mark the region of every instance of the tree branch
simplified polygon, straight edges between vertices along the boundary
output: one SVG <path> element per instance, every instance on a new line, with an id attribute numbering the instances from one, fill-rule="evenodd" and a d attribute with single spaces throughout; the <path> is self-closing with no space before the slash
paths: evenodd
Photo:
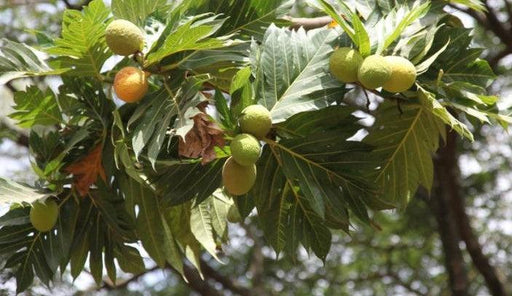
<path id="1" fill-rule="evenodd" d="M 213 279 L 222 284 L 224 288 L 229 290 L 234 293 L 244 296 L 252 296 L 251 290 L 236 283 L 228 277 L 224 276 L 211 267 L 207 262 L 201 260 L 201 269 L 204 275 L 209 278 Z"/>
<path id="2" fill-rule="evenodd" d="M 456 226 L 456 222 L 450 207 L 450 199 L 449 192 L 445 189 L 452 186 L 453 176 L 453 171 L 451 166 L 454 161 L 455 142 L 454 138 L 455 134 L 450 132 L 448 135 L 446 146 L 441 148 L 438 152 L 434 160 L 435 164 L 435 176 L 433 193 L 431 199 L 427 201 L 436 219 L 443 248 L 445 266 L 449 276 L 449 281 L 450 289 L 454 296 L 466 296 L 468 292 L 468 287 L 469 283 L 462 252 L 459 246 L 460 238 Z"/>
<path id="3" fill-rule="evenodd" d="M 445 177 L 450 180 L 445 189 L 447 194 L 453 217 L 455 220 L 460 236 L 464 242 L 475 267 L 485 279 L 486 285 L 493 296 L 506 296 L 505 289 L 494 268 L 490 263 L 488 258 L 483 253 L 482 248 L 473 232 L 469 218 L 466 212 L 466 208 L 464 199 L 461 195 L 460 184 L 460 175 L 457 162 L 456 149 L 456 133 L 450 132 L 446 149 L 444 149 L 444 157 L 443 161 L 444 165 Z"/>
<path id="4" fill-rule="evenodd" d="M 286 17 L 284 18 L 292 23 L 292 24 L 289 29 L 298 29 L 302 26 L 305 30 L 309 30 L 322 27 L 328 25 L 332 20 L 332 18 L 328 16 L 321 16 L 323 17 L 309 18 L 300 18 Z"/>
<path id="5" fill-rule="evenodd" d="M 472 230 L 469 219 L 467 215 L 464 200 L 460 193 L 460 185 L 459 181 L 460 177 L 459 169 L 457 161 L 457 144 L 456 146 L 457 136 L 454 131 L 448 133 L 447 142 L 446 146 L 440 150 L 438 161 L 436 163 L 436 172 L 440 182 L 445 200 L 447 202 L 444 206 L 446 211 L 450 213 L 450 225 L 445 225 L 445 227 L 456 228 L 457 243 L 461 238 L 465 244 L 475 267 L 484 278 L 487 287 L 493 296 L 502 296 L 506 295 L 504 286 L 497 274 L 494 268 L 490 263 L 488 258 L 482 253 L 482 248 Z"/>
<path id="6" fill-rule="evenodd" d="M 139 279 L 147 274 L 157 270 L 161 268 L 157 265 L 153 267 L 126 280 L 118 284 L 113 283 L 109 278 L 109 280 L 105 280 L 103 281 L 103 285 L 97 288 L 97 292 L 103 289 L 110 290 L 122 289 L 125 288 L 131 283 L 139 280 Z"/>
<path id="7" fill-rule="evenodd" d="M 196 269 L 185 264 L 183 265 L 185 277 L 188 282 L 186 282 L 176 270 L 172 269 L 185 283 L 187 285 L 192 289 L 204 296 L 221 296 L 221 294 L 213 287 L 209 285 L 207 281 L 202 279 Z"/>

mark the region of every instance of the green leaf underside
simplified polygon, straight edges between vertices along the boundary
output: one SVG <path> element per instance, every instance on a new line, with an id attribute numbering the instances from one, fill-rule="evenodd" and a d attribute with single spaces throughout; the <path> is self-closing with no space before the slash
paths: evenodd
<path id="1" fill-rule="evenodd" d="M 212 218 L 208 204 L 203 202 L 192 208 L 190 221 L 191 227 L 192 232 L 196 238 L 201 244 L 216 260 L 220 261 L 216 253 L 216 244 L 214 239 L 212 222 Z"/>
<path id="2" fill-rule="evenodd" d="M 55 75 L 66 71 L 61 69 L 52 70 L 43 59 L 41 53 L 37 53 L 34 49 L 24 44 L 11 41 L 6 39 L 2 39 L 0 49 L 0 86 L 14 79 L 30 76 L 34 76 Z"/>
<path id="3" fill-rule="evenodd" d="M 135 24 L 142 25 L 146 17 L 158 10 L 166 7 L 167 1 L 165 0 L 113 0 L 111 6 L 114 17 L 130 21 Z"/>
<path id="4" fill-rule="evenodd" d="M 224 160 L 217 160 L 204 166 L 200 162 L 188 163 L 182 163 L 178 162 L 167 166 L 164 161 L 157 164 L 157 168 L 160 174 L 150 177 L 151 182 L 155 185 L 157 193 L 162 196 L 163 200 L 166 205 L 177 205 L 195 198 L 196 204 L 202 202 L 209 197 L 221 184 L 221 172 Z"/>
<path id="5" fill-rule="evenodd" d="M 205 14 L 193 18 L 186 23 L 180 26 L 173 32 L 166 37 L 161 47 L 158 49 L 149 53 L 145 62 L 145 66 L 150 66 L 160 61 L 166 57 L 179 52 L 188 51 L 192 51 L 209 50 L 226 47 L 232 45 L 233 41 L 225 37 L 211 37 L 215 32 L 219 30 L 225 19 L 220 19 L 216 16 L 212 16 L 209 14 Z"/>
<path id="6" fill-rule="evenodd" d="M 432 154 L 438 149 L 440 138 L 445 138 L 445 126 L 426 106 L 415 104 L 401 104 L 402 114 L 394 103 L 385 102 L 379 108 L 374 126 L 370 129 L 369 134 L 363 141 L 375 147 L 372 153 L 374 158 L 380 160 L 380 164 L 370 176 L 380 188 L 379 197 L 397 208 L 403 208 L 407 205 L 407 201 L 414 195 L 419 184 L 429 190 L 432 186 L 433 172 Z"/>
<path id="7" fill-rule="evenodd" d="M 220 0 L 216 1 L 202 0 L 193 0 L 184 2 L 183 6 L 187 6 L 188 11 L 195 14 L 209 12 L 229 16 L 219 34 L 231 34 L 235 33 L 254 37 L 258 40 L 262 39 L 265 28 L 269 26 L 272 22 L 277 22 L 279 17 L 281 17 L 288 13 L 294 2 L 293 0 L 269 0 L 265 1 L 255 0 Z"/>
<path id="8" fill-rule="evenodd" d="M 53 193 L 31 187 L 18 183 L 8 180 L 0 178 L 0 204 L 11 203 L 23 203 L 21 202 L 31 203 L 39 199 L 48 197 L 53 195 Z"/>
<path id="9" fill-rule="evenodd" d="M 283 139 L 279 143 L 269 142 L 265 147 L 258 165 L 258 175 L 256 183 L 250 195 L 254 198 L 262 226 L 271 243 L 278 252 L 296 246 L 299 241 L 306 247 L 311 247 L 317 256 L 324 259 L 326 254 L 321 247 L 330 243 L 330 233 L 326 224 L 348 231 L 348 209 L 363 221 L 370 222 L 366 209 L 366 203 L 371 197 L 371 187 L 362 176 L 362 171 L 373 166 L 361 157 L 371 149 L 361 142 L 346 141 L 359 127 L 356 123 L 357 119 L 351 115 L 352 108 L 344 106 L 337 106 L 314 111 L 306 112 L 293 116 L 286 122 L 278 126 L 278 131 L 284 135 L 294 135 L 295 139 Z M 311 227 L 314 232 L 298 234 L 304 227 Z M 320 240 L 319 245 L 314 244 Z M 325 209 L 337 209 L 333 211 Z"/>
<path id="10" fill-rule="evenodd" d="M 137 192 L 136 202 L 140 207 L 140 211 L 137 220 L 137 232 L 145 249 L 151 257 L 159 266 L 164 267 L 168 263 L 174 268 L 183 274 L 183 264 L 181 256 L 175 241 L 174 235 L 166 221 L 165 214 L 165 210 L 161 203 L 160 199 L 152 192 L 139 184 L 134 184 Z"/>
<path id="11" fill-rule="evenodd" d="M 10 114 L 10 117 L 18 121 L 18 125 L 25 128 L 28 128 L 34 125 L 50 125 L 62 123 L 62 116 L 55 96 L 51 90 L 44 92 L 35 86 L 29 86 L 25 92 L 16 92 L 14 99 L 16 105 L 14 109 L 19 111 Z"/>

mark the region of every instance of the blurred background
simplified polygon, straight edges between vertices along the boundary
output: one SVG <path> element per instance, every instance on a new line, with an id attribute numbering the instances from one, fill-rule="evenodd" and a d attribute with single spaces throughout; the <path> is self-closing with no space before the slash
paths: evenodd
<path id="1" fill-rule="evenodd" d="M 403 213 L 389 211 L 377 214 L 376 219 L 382 227 L 381 232 L 356 224 L 351 237 L 341 233 L 333 233 L 333 246 L 325 263 L 304 253 L 294 262 L 276 255 L 265 242 L 256 222 L 246 219 L 244 224 L 230 225 L 231 242 L 224 249 L 224 266 L 206 256 L 202 257 L 205 282 L 191 269 L 187 271 L 192 279 L 187 283 L 171 269 L 156 269 L 149 257 L 145 262 L 148 272 L 135 276 L 121 274 L 116 286 L 107 280 L 99 288 L 86 271 L 75 280 L 67 273 L 51 288 L 36 283 L 25 295 L 266 295 L 505 295 L 512 292 L 512 160 L 511 137 L 499 126 L 472 127 L 476 140 L 471 143 L 451 134 L 446 145 L 435 155 L 436 171 L 436 182 L 431 194 L 420 191 Z M 446 9 L 458 16 L 466 27 L 474 28 L 475 45 L 487 48 L 483 57 L 488 60 L 499 78 L 490 88 L 490 93 L 501 97 L 500 107 L 508 114 L 512 104 L 512 2 L 500 0 L 492 1 L 483 1 L 488 12 L 478 13 L 449 3 Z M 80 10 L 89 0 L 0 0 L 0 30 L 2 37 L 35 46 L 37 39 L 44 42 L 44 34 L 55 36 L 59 35 L 62 12 L 66 8 Z M 31 173 L 28 144 L 26 131 L 16 127 L 6 115 L 11 112 L 13 93 L 32 83 L 47 88 L 56 83 L 49 78 L 35 79 L 19 79 L 0 86 L 0 177 L 28 183 L 34 182 L 36 176 Z M 0 295 L 15 295 L 14 276 L 0 267 Z M 309 17 L 310 13 L 302 1 L 296 1 L 294 16 Z M 0 214 L 6 210 L 0 207 Z"/>

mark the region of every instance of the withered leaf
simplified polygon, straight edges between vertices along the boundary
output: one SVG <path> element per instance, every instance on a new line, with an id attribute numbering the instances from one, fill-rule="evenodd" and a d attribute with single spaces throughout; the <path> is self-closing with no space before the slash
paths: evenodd
<path id="1" fill-rule="evenodd" d="M 102 164 L 102 144 L 99 144 L 84 157 L 76 162 L 68 166 L 65 171 L 73 175 L 74 180 L 73 184 L 78 192 L 81 196 L 85 196 L 89 192 L 90 186 L 96 182 L 98 175 L 106 182 L 106 177 L 103 165 Z"/>
<path id="2" fill-rule="evenodd" d="M 202 157 L 201 163 L 204 165 L 216 159 L 216 154 L 214 148 L 216 146 L 222 147 L 225 145 L 224 134 L 223 132 L 214 122 L 210 121 L 208 115 L 204 113 L 198 113 L 193 118 L 194 124 L 192 129 L 186 134 L 184 139 L 180 137 L 179 142 L 179 155 L 190 158 L 195 158 Z"/>

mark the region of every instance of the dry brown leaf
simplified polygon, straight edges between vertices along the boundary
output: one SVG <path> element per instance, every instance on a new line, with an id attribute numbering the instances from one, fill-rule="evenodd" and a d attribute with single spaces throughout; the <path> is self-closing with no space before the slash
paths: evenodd
<path id="1" fill-rule="evenodd" d="M 216 154 L 214 148 L 216 146 L 222 147 L 226 144 L 223 136 L 223 132 L 214 122 L 210 121 L 208 115 L 204 113 L 198 113 L 193 118 L 194 124 L 192 129 L 185 135 L 185 139 L 180 137 L 179 148 L 179 155 L 190 158 L 195 158 L 202 157 L 201 163 L 204 165 L 216 159 Z"/>
<path id="2" fill-rule="evenodd" d="M 98 175 L 106 182 L 106 177 L 103 165 L 102 164 L 102 145 L 100 144 L 93 149 L 90 153 L 78 161 L 68 166 L 65 171 L 73 175 L 74 181 L 73 183 L 76 189 L 81 196 L 85 196 L 89 192 L 90 186 L 96 182 Z"/>

